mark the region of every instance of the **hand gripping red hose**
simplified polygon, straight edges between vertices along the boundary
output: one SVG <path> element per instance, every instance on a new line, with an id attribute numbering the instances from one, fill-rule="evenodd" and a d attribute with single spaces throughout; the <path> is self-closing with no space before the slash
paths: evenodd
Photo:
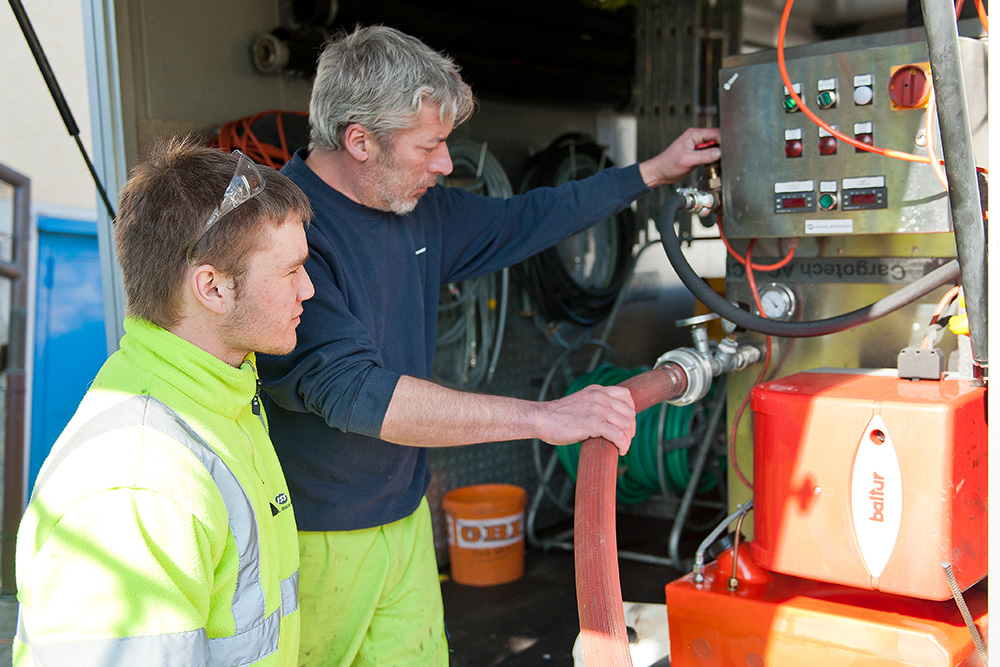
<path id="1" fill-rule="evenodd" d="M 592 438 L 582 443 L 578 466 L 575 501 L 574 544 L 577 597 L 584 659 L 587 667 L 631 667 L 623 607 L 617 555 L 615 500 L 618 451 L 611 442 L 603 438 Z M 687 390 L 687 377 L 679 365 L 671 362 L 623 381 L 620 385 L 630 389 L 637 413 L 659 403 L 681 395 Z"/>

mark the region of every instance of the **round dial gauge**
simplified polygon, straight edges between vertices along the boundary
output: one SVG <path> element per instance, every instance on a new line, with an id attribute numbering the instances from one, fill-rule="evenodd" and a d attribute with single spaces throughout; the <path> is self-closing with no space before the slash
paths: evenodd
<path id="1" fill-rule="evenodd" d="M 759 294 L 764 316 L 769 319 L 784 320 L 789 318 L 795 312 L 796 302 L 794 294 L 787 286 L 777 283 L 772 283 L 760 288 Z"/>

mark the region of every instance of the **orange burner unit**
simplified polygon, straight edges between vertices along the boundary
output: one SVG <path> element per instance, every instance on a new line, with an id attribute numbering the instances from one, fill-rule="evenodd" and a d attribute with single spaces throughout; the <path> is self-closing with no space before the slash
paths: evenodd
<path id="1" fill-rule="evenodd" d="M 754 388 L 752 396 L 754 419 L 754 541 L 741 545 L 735 568 L 731 548 L 705 569 L 704 580 L 690 574 L 666 586 L 672 665 L 873 665 L 892 664 L 953 666 L 978 663 L 972 636 L 954 601 L 948 575 L 950 569 L 980 632 L 987 629 L 986 593 L 976 585 L 987 574 L 987 436 L 985 388 L 967 380 L 914 381 L 897 378 L 895 372 L 824 369 L 789 376 Z"/>
<path id="2" fill-rule="evenodd" d="M 717 561 L 709 564 L 699 585 L 691 573 L 665 586 L 670 638 L 671 667 L 804 667 L 883 667 L 887 665 L 920 665 L 926 667 L 963 667 L 981 664 L 969 632 L 954 601 L 926 601 L 798 578 L 766 571 L 751 561 L 749 545 L 741 547 L 737 564 L 739 585 L 731 591 L 728 582 L 732 569 L 732 549 L 722 554 Z M 982 634 L 987 634 L 987 595 L 977 586 L 966 592 L 965 601 Z"/>
<path id="3" fill-rule="evenodd" d="M 985 389 L 967 380 L 916 381 L 900 379 L 893 374 L 819 371 L 798 374 L 759 386 L 751 396 L 754 415 L 754 560 L 765 569 L 800 577 L 917 598 L 943 600 L 952 596 L 941 562 L 949 562 L 961 589 L 969 587 L 987 574 L 987 437 Z"/>

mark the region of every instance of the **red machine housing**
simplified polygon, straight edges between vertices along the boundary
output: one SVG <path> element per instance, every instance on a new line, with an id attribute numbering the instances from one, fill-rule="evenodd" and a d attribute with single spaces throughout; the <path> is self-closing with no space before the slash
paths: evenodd
<path id="1" fill-rule="evenodd" d="M 754 436 L 754 519 L 753 560 L 763 568 L 788 575 L 927 600 L 946 600 L 952 594 L 942 564 L 948 561 L 963 591 L 987 574 L 987 435 L 985 389 L 967 380 L 909 381 L 885 372 L 830 369 L 800 373 L 761 385 L 753 390 Z"/>
<path id="2" fill-rule="evenodd" d="M 728 579 L 732 572 L 733 549 L 726 551 L 705 570 L 703 583 L 695 583 L 691 573 L 667 585 L 665 591 L 669 622 L 671 667 L 730 667 L 738 664 L 753 667 L 843 667 L 881 667 L 885 665 L 920 665 L 926 667 L 963 667 L 981 664 L 969 632 L 954 601 L 920 600 L 792 577 L 763 570 L 750 560 L 750 547 L 742 543 L 737 564 L 737 590 L 728 590 Z M 987 594 L 977 586 L 965 592 L 965 601 L 982 635 L 988 634 Z"/>

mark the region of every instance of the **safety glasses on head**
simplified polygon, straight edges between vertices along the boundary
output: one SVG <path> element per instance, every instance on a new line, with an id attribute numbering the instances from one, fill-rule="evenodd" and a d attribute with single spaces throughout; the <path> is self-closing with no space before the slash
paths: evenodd
<path id="1" fill-rule="evenodd" d="M 249 156 L 237 149 L 231 153 L 238 156 L 238 162 L 233 176 L 220 202 L 207 218 L 201 232 L 188 248 L 188 260 L 192 259 L 194 247 L 221 218 L 246 202 L 260 194 L 265 188 L 265 180 L 258 167 Z"/>

